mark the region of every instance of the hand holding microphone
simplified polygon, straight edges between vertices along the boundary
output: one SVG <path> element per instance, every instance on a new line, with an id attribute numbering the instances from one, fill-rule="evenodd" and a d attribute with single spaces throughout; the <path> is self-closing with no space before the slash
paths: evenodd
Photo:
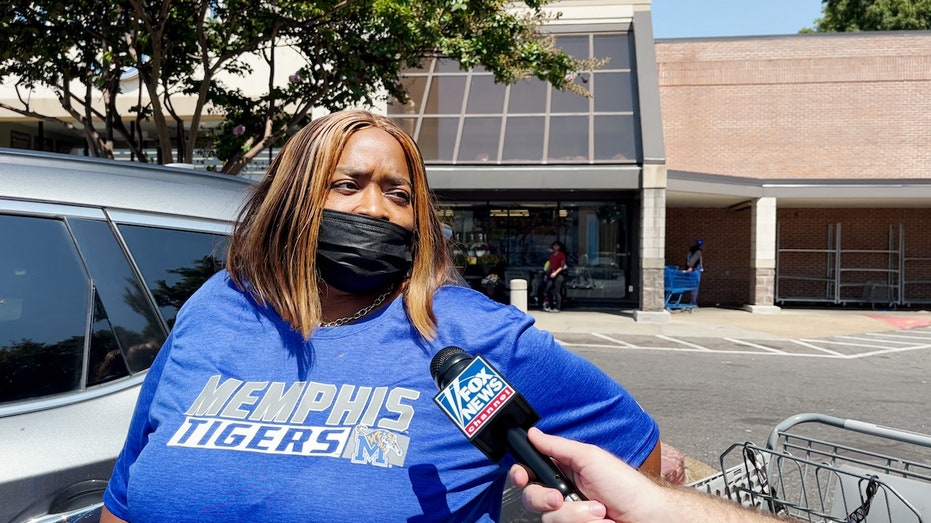
<path id="1" fill-rule="evenodd" d="M 539 416 L 524 398 L 488 363 L 480 357 L 473 357 L 459 347 L 449 346 L 438 352 L 431 362 L 430 372 L 440 391 L 434 398 L 435 402 L 472 443 L 490 459 L 496 462 L 500 461 L 506 453 L 510 453 L 514 459 L 531 470 L 539 482 L 546 486 L 559 490 L 566 500 L 578 501 L 583 498 L 569 479 L 559 471 L 551 459 L 537 450 L 528 439 L 527 430 L 539 420 Z"/>

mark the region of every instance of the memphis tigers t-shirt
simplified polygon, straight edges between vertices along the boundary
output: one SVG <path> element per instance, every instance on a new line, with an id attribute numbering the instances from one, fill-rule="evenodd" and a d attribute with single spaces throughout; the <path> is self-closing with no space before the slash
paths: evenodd
<path id="1" fill-rule="evenodd" d="M 560 347 L 550 334 L 533 327 L 533 318 L 513 307 L 501 305 L 470 289 L 446 286 L 436 293 L 434 306 L 439 322 L 436 341 L 423 341 L 409 322 L 399 298 L 359 323 L 333 328 L 318 328 L 307 343 L 272 310 L 260 306 L 235 286 L 224 270 L 208 281 L 181 309 L 174 328 L 144 381 L 126 441 L 103 499 L 113 514 L 127 521 L 325 521 L 329 522 L 388 521 L 497 521 L 500 512 L 501 494 L 510 460 L 495 464 L 478 451 L 432 400 L 438 391 L 429 370 L 431 360 L 440 349 L 453 344 L 491 363 L 539 413 L 541 430 L 603 446 L 638 467 L 658 442 L 658 426 L 620 385 L 582 358 Z"/>

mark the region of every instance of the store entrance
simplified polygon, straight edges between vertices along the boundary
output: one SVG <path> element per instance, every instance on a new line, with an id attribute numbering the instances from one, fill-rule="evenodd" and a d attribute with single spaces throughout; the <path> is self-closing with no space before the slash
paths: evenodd
<path id="1" fill-rule="evenodd" d="M 568 272 L 563 291 L 563 309 L 617 306 L 636 298 L 635 283 L 638 279 L 632 277 L 634 247 L 631 243 L 632 206 L 625 203 L 609 202 L 493 202 L 449 203 L 442 206 L 443 219 L 453 230 L 452 254 L 454 262 L 470 286 L 501 302 L 509 303 L 508 282 L 516 278 L 526 279 L 528 283 L 528 306 L 540 308 L 545 297 L 543 271 L 554 242 L 558 240 L 567 246 Z"/>

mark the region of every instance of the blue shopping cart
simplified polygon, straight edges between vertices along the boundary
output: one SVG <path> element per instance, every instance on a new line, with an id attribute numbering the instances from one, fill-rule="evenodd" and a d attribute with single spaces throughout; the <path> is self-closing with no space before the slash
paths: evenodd
<path id="1" fill-rule="evenodd" d="M 664 267 L 665 308 L 670 310 L 683 309 L 693 310 L 696 306 L 684 298 L 691 297 L 691 293 L 698 290 L 700 279 L 700 273 L 696 271 L 688 271 L 680 270 L 678 266 L 674 265 Z"/>

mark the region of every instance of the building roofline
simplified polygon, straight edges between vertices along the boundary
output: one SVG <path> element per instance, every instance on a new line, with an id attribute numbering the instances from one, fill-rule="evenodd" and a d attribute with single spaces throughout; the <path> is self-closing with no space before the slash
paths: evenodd
<path id="1" fill-rule="evenodd" d="M 897 30 L 895 31 L 869 31 L 847 32 L 822 32 L 749 35 L 708 36 L 692 37 L 658 37 L 654 39 L 655 43 L 678 42 L 711 41 L 766 40 L 792 38 L 826 38 L 830 37 L 841 38 L 874 38 L 880 36 L 898 36 L 927 35 L 931 34 L 931 30 Z"/>
<path id="2" fill-rule="evenodd" d="M 931 178 L 810 179 L 794 178 L 764 179 L 673 170 L 667 172 L 667 203 L 674 207 L 726 207 L 748 200 L 765 197 L 775 197 L 780 207 L 806 207 L 827 205 L 834 207 L 927 207 L 931 201 Z"/>

